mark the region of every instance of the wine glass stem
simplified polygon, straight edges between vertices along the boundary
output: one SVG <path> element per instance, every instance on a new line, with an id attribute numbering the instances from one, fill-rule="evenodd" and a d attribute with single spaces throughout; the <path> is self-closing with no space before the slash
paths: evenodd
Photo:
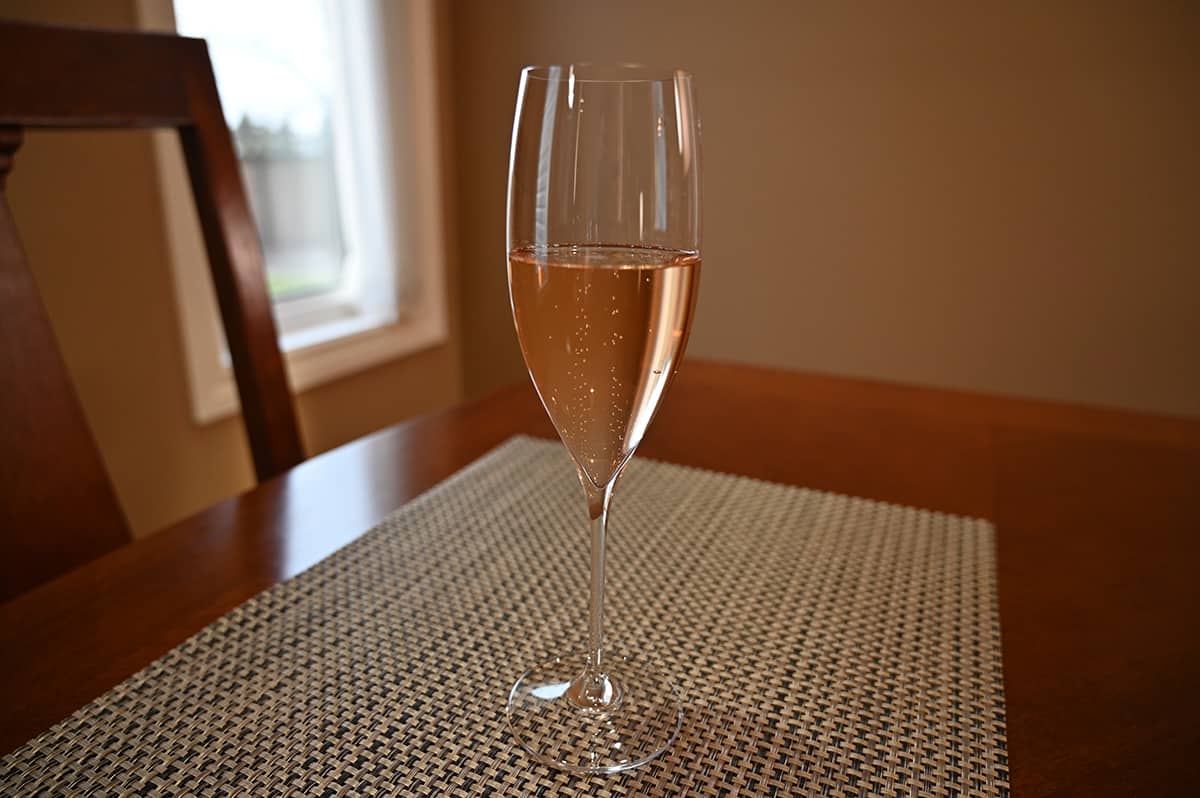
<path id="1" fill-rule="evenodd" d="M 597 488 L 585 475 L 581 475 L 587 499 L 591 531 L 591 572 L 589 626 L 589 643 L 587 673 L 585 679 L 589 683 L 585 690 L 591 701 L 603 703 L 611 694 L 611 687 L 607 686 L 603 666 L 603 631 L 605 584 L 605 555 L 608 513 L 616 479 L 610 480 L 603 488 Z"/>

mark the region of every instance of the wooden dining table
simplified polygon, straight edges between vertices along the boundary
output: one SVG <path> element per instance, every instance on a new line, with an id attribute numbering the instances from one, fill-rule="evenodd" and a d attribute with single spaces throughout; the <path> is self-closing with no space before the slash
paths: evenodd
<path id="1" fill-rule="evenodd" d="M 639 452 L 640 456 L 991 520 L 997 529 L 999 602 L 1011 785 L 1015 795 L 1184 795 L 1196 790 L 1200 716 L 1200 421 L 711 362 L 686 361 Z M 488 397 L 405 422 L 308 460 L 280 476 L 0 605 L 0 748 L 6 753 L 106 691 L 260 591 L 297 574 L 353 540 L 395 509 L 516 433 L 555 436 L 531 386 L 522 382 Z"/>

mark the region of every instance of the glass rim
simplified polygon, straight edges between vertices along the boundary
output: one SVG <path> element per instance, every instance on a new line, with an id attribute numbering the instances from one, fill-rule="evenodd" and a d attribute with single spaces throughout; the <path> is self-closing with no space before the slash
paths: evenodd
<path id="1" fill-rule="evenodd" d="M 636 63 L 577 62 L 568 64 L 529 65 L 522 68 L 521 73 L 523 77 L 548 82 L 567 82 L 597 84 L 615 84 L 673 83 L 681 79 L 691 80 L 693 76 L 690 71 L 679 68 L 654 67 Z M 595 73 L 615 76 L 593 77 Z"/>

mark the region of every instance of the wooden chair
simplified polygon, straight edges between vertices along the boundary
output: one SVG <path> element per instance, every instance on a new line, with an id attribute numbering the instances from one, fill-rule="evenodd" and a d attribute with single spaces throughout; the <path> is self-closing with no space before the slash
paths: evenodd
<path id="1" fill-rule="evenodd" d="M 281 356 L 263 271 L 263 258 L 204 41 L 171 35 L 81 30 L 0 22 L 0 602 L 130 540 L 129 531 L 86 423 L 22 250 L 4 192 L 4 183 L 22 139 L 22 128 L 176 128 L 182 141 L 240 397 L 243 417 L 258 479 L 266 480 L 303 460 L 303 448 Z"/>

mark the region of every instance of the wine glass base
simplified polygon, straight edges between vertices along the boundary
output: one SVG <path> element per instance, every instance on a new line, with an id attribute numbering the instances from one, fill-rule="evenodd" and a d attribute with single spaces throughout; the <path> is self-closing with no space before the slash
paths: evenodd
<path id="1" fill-rule="evenodd" d="M 586 668 L 586 654 L 564 656 L 534 667 L 521 676 L 512 689 L 507 706 L 507 722 L 514 737 L 534 759 L 558 769 L 584 773 L 615 773 L 643 765 L 663 753 L 677 736 L 684 712 L 677 692 L 667 676 L 654 667 L 629 657 L 609 660 L 604 667 L 616 699 L 606 707 L 583 707 L 573 696 L 572 684 Z"/>

